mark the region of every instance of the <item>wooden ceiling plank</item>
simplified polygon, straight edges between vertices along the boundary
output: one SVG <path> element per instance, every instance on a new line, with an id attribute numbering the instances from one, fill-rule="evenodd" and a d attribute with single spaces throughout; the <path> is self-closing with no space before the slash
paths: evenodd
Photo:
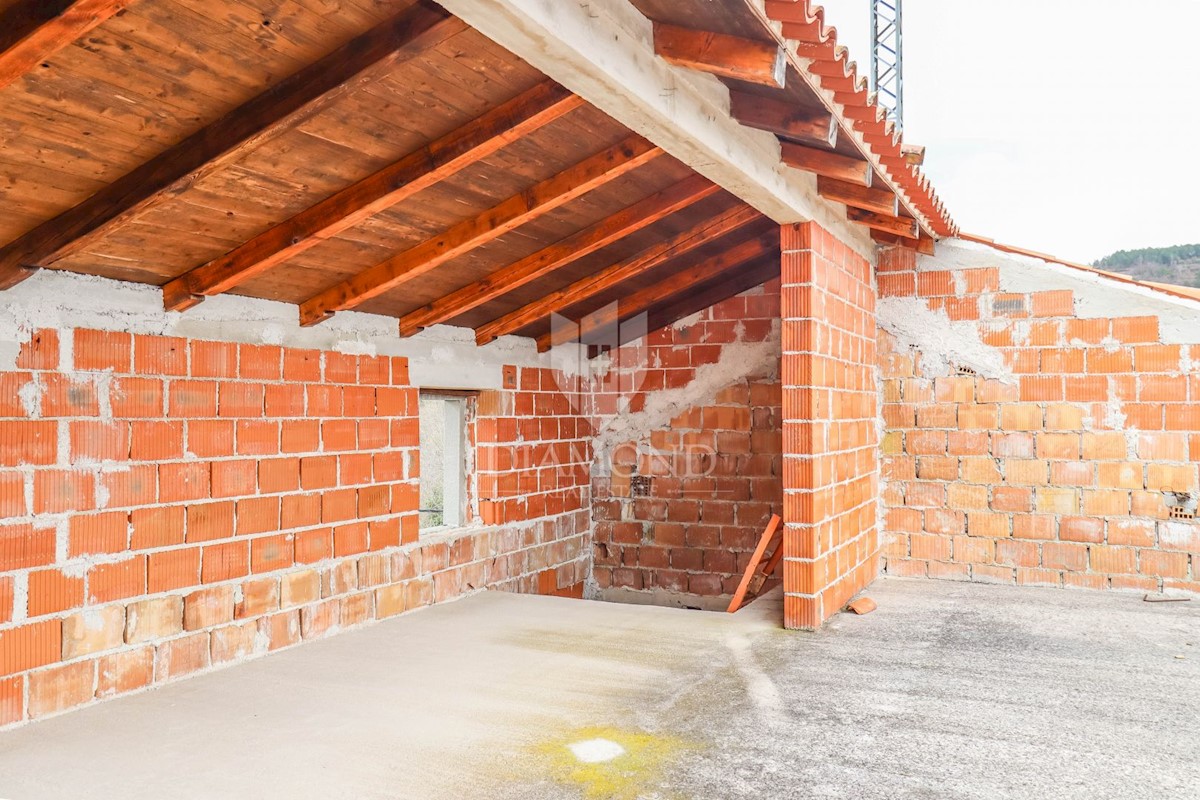
<path id="1" fill-rule="evenodd" d="M 398 204 L 584 105 L 583 100 L 554 82 L 545 82 L 419 149 L 370 176 L 342 190 L 246 242 L 229 253 L 192 270 L 163 286 L 165 308 L 179 311 L 194 306 L 206 296 L 220 294 L 391 207 Z"/>
<path id="2" fill-rule="evenodd" d="M 665 279 L 636 291 L 599 311 L 587 316 L 577 325 L 563 325 L 537 338 L 538 351 L 543 352 L 558 344 L 573 341 L 588 343 L 597 332 L 615 326 L 621 318 L 641 313 L 654 305 L 749 262 L 763 257 L 779 248 L 779 233 L 776 228 L 763 235 L 740 243 L 702 262 L 680 270 Z"/>
<path id="3" fill-rule="evenodd" d="M 918 222 L 914 219 L 882 214 L 853 207 L 847 207 L 847 219 L 865 225 L 873 230 L 877 230 L 911 239 L 919 239 L 920 229 Z"/>
<path id="4" fill-rule="evenodd" d="M 43 62 L 133 3 L 136 0 L 21 0 L 0 13 L 0 90 L 14 82 Z"/>
<path id="5" fill-rule="evenodd" d="M 466 220 L 415 247 L 373 266 L 309 299 L 300 306 L 300 323 L 305 326 L 319 323 L 337 311 L 350 309 L 423 274 L 452 259 L 501 236 L 540 216 L 573 200 L 661 156 L 664 151 L 639 136 L 633 136 L 500 203 L 477 217 Z"/>
<path id="6" fill-rule="evenodd" d="M 899 213 L 899 197 L 889 189 L 866 187 L 818 175 L 818 193 L 825 199 L 851 207 L 896 217 Z"/>
<path id="7" fill-rule="evenodd" d="M 414 311 L 401 318 L 399 328 L 400 336 L 410 336 L 427 327 L 448 321 L 576 261 L 720 191 L 719 187 L 701 176 L 693 175 L 660 192 L 643 199 L 588 227 Z"/>
<path id="8" fill-rule="evenodd" d="M 873 170 L 869 162 L 827 151 L 788 142 L 781 142 L 781 153 L 783 162 L 789 166 L 825 177 L 843 181 L 865 187 L 872 186 Z"/>
<path id="9" fill-rule="evenodd" d="M 625 260 L 550 293 L 476 329 L 476 341 L 481 345 L 521 329 L 559 310 L 586 299 L 627 279 L 657 267 L 673 258 L 683 255 L 762 218 L 761 214 L 748 206 L 737 206 L 699 224 L 667 240 L 660 242 Z"/>
<path id="10" fill-rule="evenodd" d="M 832 114 L 824 110 L 811 111 L 800 108 L 791 103 L 772 98 L 765 98 L 739 91 L 730 90 L 731 115 L 742 125 L 772 133 L 778 136 L 803 142 L 821 144 L 832 149 L 836 146 L 839 128 Z"/>
<path id="11" fill-rule="evenodd" d="M 299 71 L 130 172 L 80 204 L 23 235 L 0 249 L 0 282 L 23 267 L 43 267 L 81 251 L 93 241 L 171 197 L 267 141 L 313 117 L 345 95 L 388 74 L 395 65 L 416 56 L 429 47 L 467 29 L 463 22 L 425 0 Z"/>
<path id="12" fill-rule="evenodd" d="M 653 33 L 655 53 L 673 65 L 705 72 L 720 77 L 745 81 L 782 89 L 785 84 L 786 54 L 776 43 L 769 43 L 728 35 L 690 29 L 654 21 Z"/>

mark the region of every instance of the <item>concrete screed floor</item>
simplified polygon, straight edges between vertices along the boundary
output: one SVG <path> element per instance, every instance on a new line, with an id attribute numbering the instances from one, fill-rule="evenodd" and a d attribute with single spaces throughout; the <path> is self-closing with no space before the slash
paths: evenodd
<path id="1" fill-rule="evenodd" d="M 868 617 L 839 616 L 818 634 L 777 630 L 778 606 L 763 600 L 737 615 L 488 593 L 359 630 L 257 661 L 0 734 L 0 797 L 22 800 L 41 798 L 501 798 L 505 800 L 552 798 L 1131 798 L 1200 796 L 1200 602 L 1148 605 L 1139 596 L 883 579 L 869 590 L 881 607 Z"/>

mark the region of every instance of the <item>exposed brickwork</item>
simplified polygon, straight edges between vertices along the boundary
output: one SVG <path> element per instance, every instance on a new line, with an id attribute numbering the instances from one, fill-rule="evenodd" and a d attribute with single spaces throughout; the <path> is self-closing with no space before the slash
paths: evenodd
<path id="1" fill-rule="evenodd" d="M 1011 374 L 1004 381 L 977 375 L 925 376 L 922 350 L 899 349 L 890 333 L 880 331 L 880 355 L 888 432 L 883 443 L 888 572 L 903 575 L 1069 587 L 1200 590 L 1195 563 L 1200 554 L 1200 524 L 1169 520 L 1162 489 L 1197 492 L 1200 455 L 1200 382 L 1195 373 L 1200 345 L 1161 344 L 1158 317 L 1079 318 L 1071 291 L 1054 290 L 1017 294 L 1001 293 L 999 268 L 936 270 L 936 262 L 924 261 L 920 272 L 913 254 L 892 250 L 880 262 L 881 295 L 915 299 L 977 329 L 982 341 L 999 352 Z"/>
<path id="2" fill-rule="evenodd" d="M 667 424 L 652 426 L 611 449 L 611 469 L 599 470 L 594 482 L 595 579 L 602 589 L 656 590 L 705 596 L 731 595 L 771 514 L 780 512 L 782 496 L 781 398 L 777 374 L 745 378 L 721 387 L 706 398 L 687 403 Z M 645 382 L 628 398 L 634 406 L 644 402 L 644 392 L 670 390 L 687 397 L 698 369 L 738 355 L 725 352 L 729 344 L 776 343 L 779 308 L 778 280 L 717 304 L 685 322 L 650 333 L 635 354 L 623 347 L 621 355 L 646 366 L 639 376 Z M 771 373 L 777 373 L 778 353 L 770 347 Z"/>
<path id="3" fill-rule="evenodd" d="M 877 575 L 879 540 L 877 523 L 878 471 L 875 292 L 870 263 L 814 223 L 782 227 L 783 412 L 784 418 L 784 550 L 785 625 L 790 628 L 817 628 Z"/>
<path id="4" fill-rule="evenodd" d="M 588 453 L 578 447 L 588 431 L 569 413 L 557 413 L 552 381 L 539 370 L 519 370 L 519 390 L 481 393 L 477 425 L 487 443 L 474 457 L 504 452 L 508 464 L 481 469 L 478 487 L 505 499 L 499 526 L 476 526 L 451 536 L 418 539 L 418 400 L 403 359 L 87 330 L 37 332 L 22 350 L 15 371 L 0 374 L 0 725 L 19 722 L 260 654 L 482 588 L 579 593 L 590 557 Z M 540 466 L 547 447 L 574 467 Z M 517 484 L 497 488 L 499 473 Z"/>

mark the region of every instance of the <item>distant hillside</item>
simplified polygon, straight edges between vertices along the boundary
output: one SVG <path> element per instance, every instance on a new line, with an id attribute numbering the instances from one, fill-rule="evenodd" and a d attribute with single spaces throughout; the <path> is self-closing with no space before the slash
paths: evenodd
<path id="1" fill-rule="evenodd" d="M 1119 251 L 1095 262 L 1093 266 L 1129 275 L 1135 279 L 1200 288 L 1200 244 Z"/>

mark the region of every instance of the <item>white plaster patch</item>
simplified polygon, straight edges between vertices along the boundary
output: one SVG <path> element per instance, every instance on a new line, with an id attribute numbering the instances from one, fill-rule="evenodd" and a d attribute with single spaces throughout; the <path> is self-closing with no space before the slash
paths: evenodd
<path id="1" fill-rule="evenodd" d="M 982 341 L 976 323 L 967 321 L 954 322 L 945 313 L 930 310 L 924 300 L 913 298 L 881 298 L 877 305 L 877 320 L 879 325 L 895 336 L 900 349 L 912 347 L 919 348 L 921 372 L 928 377 L 942 377 L 950 375 L 954 367 L 969 367 L 982 377 L 1013 383 L 1015 378 L 1005 364 L 1000 352 Z"/>
<path id="2" fill-rule="evenodd" d="M 0 294 L 0 371 L 14 369 L 20 348 L 37 328 L 57 328 L 60 332 L 61 362 L 65 370 L 73 366 L 73 329 L 80 328 L 256 344 L 267 344 L 364 355 L 407 356 L 412 384 L 424 387 L 484 389 L 502 387 L 502 366 L 550 367 L 550 355 L 537 353 L 533 340 L 508 336 L 479 348 L 472 330 L 439 325 L 407 338 L 400 338 L 396 318 L 350 311 L 341 312 L 322 324 L 306 328 L 299 326 L 296 305 L 229 295 L 213 297 L 184 313 L 163 310 L 161 292 L 158 287 L 54 270 L 41 270 L 25 281 Z M 36 406 L 33 388 L 22 401 Z M 100 397 L 108 397 L 101 384 Z"/>
<path id="3" fill-rule="evenodd" d="M 625 754 L 626 750 L 619 744 L 610 740 L 602 738 L 596 738 L 568 744 L 568 748 L 579 762 L 590 764 L 609 762 Z"/>
<path id="4" fill-rule="evenodd" d="M 1161 342 L 1168 344 L 1188 344 L 1196 342 L 1200 323 L 1200 302 L 1172 296 L 1147 287 L 1127 283 L 1039 258 L 1004 252 L 984 244 L 962 240 L 944 240 L 938 244 L 936 256 L 919 256 L 918 270 L 954 270 L 968 268 L 999 267 L 1002 292 L 1029 293 L 1050 290 L 1071 290 L 1075 292 L 1076 316 L 1083 319 L 1140 316 L 1159 316 Z"/>
<path id="5" fill-rule="evenodd" d="M 648 395 L 641 411 L 616 415 L 605 419 L 594 440 L 595 467 L 604 475 L 612 448 L 632 440 L 640 439 L 669 424 L 672 419 L 688 409 L 711 401 L 718 392 L 747 378 L 778 375 L 781 357 L 779 320 L 774 320 L 771 332 L 764 341 L 749 343 L 738 341 L 725 345 L 717 361 L 697 367 L 692 381 L 682 387 L 653 392 Z M 739 327 L 735 333 L 740 340 L 741 332 Z"/>

